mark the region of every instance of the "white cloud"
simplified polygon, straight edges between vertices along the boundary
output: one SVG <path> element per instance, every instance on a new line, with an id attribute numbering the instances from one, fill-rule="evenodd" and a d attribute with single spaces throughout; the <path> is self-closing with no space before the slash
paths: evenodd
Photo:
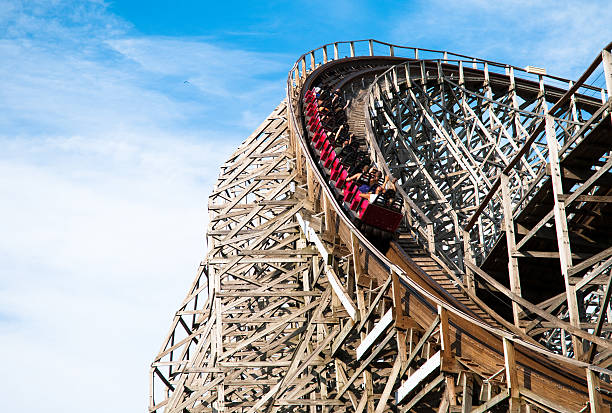
<path id="1" fill-rule="evenodd" d="M 612 9 L 607 1 L 561 1 L 545 0 L 536 2 L 527 0 L 509 1 L 469 0 L 457 1 L 436 0 L 413 4 L 397 17 L 392 36 L 396 42 L 421 47 L 443 48 L 450 51 L 521 66 L 530 65 L 545 67 L 550 74 L 575 78 L 579 77 L 599 52 L 612 38 Z"/>
<path id="2" fill-rule="evenodd" d="M 0 161 L 0 224 L 5 235 L 0 241 L 0 338 L 14 348 L 15 359 L 6 361 L 5 368 L 13 373 L 2 380 L 7 406 L 10 410 L 38 411 L 44 405 L 47 411 L 79 411 L 84 404 L 97 400 L 111 400 L 128 411 L 142 408 L 146 401 L 146 368 L 159 346 L 173 312 L 183 296 L 204 253 L 205 204 L 220 156 L 225 156 L 231 148 L 220 144 L 213 150 L 211 144 L 197 144 L 167 137 L 150 136 L 150 143 L 126 137 L 126 141 L 77 138 L 38 140 L 32 148 L 27 140 L 0 143 L 13 153 Z M 37 397 L 25 397 L 29 393 L 19 390 L 25 382 L 36 391 Z M 65 387 L 71 387 L 77 396 L 64 399 Z"/>
<path id="3" fill-rule="evenodd" d="M 5 354 L 4 374 L 0 380 L 6 410 L 63 412 L 72 411 L 107 411 L 109 403 L 125 411 L 142 411 L 148 400 L 148 367 L 168 329 L 172 314 L 182 299 L 204 253 L 207 196 L 218 173 L 218 167 L 253 128 L 282 98 L 283 88 L 284 57 L 244 51 L 210 44 L 206 40 L 136 37 L 129 33 L 129 25 L 109 14 L 102 2 L 87 2 L 77 5 L 66 1 L 38 2 L 0 3 L 0 29 L 6 34 L 0 41 L 2 87 L 0 91 L 0 206 L 0 225 L 4 235 L 0 240 L 0 336 Z"/>

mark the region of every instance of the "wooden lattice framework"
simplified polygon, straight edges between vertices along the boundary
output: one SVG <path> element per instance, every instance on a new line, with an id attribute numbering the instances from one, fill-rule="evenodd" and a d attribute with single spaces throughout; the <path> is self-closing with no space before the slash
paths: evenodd
<path id="1" fill-rule="evenodd" d="M 609 121 L 609 98 L 612 91 L 612 61 L 608 46 L 579 82 L 548 87 L 542 74 L 537 82 L 513 74 L 519 68 L 495 64 L 463 56 L 396 46 L 371 40 L 329 44 L 300 57 L 288 78 L 288 97 L 223 165 L 209 202 L 208 254 L 173 320 L 170 331 L 152 364 L 149 411 L 200 411 L 249 412 L 262 411 L 349 412 L 426 411 L 606 411 L 610 405 L 610 386 L 605 383 L 611 372 L 594 362 L 612 352 L 612 344 L 603 331 L 610 292 L 607 249 L 565 269 L 574 275 L 586 270 L 582 283 L 608 286 L 588 302 L 596 325 L 563 321 L 563 302 L 569 302 L 565 294 L 539 306 L 524 300 L 515 285 L 508 289 L 482 269 L 502 238 L 519 250 L 513 229 L 524 231 L 513 219 L 544 184 L 540 182 L 548 172 L 553 178 L 555 225 L 562 223 L 564 203 L 594 201 L 580 197 L 590 186 L 575 195 L 563 196 L 563 161 L 556 158 L 552 137 L 571 151 L 596 127 Z M 366 137 L 374 163 L 401 178 L 406 218 L 399 239 L 384 256 L 349 220 L 326 183 L 325 173 L 309 150 L 300 105 L 303 88 L 320 76 L 345 76 L 334 63 L 346 61 L 345 93 L 367 86 L 358 74 L 384 64 L 374 58 L 382 48 L 390 57 L 410 56 L 381 76 L 366 90 Z M 514 325 L 497 315 L 476 294 L 477 284 L 487 283 L 510 298 L 514 310 Z M 587 78 L 599 67 L 607 84 L 600 101 L 584 96 Z M 546 336 L 552 342 L 557 331 L 561 345 L 548 346 L 574 359 L 548 351 L 537 341 Z M 606 157 L 602 167 L 593 171 L 590 177 L 607 172 Z M 506 275 L 513 278 L 512 253 Z M 587 351 L 578 355 L 572 350 L 581 346 Z M 339 58 L 347 47 L 349 58 Z M 565 342 L 565 330 L 574 344 Z M 588 192 L 589 197 L 607 196 Z"/>

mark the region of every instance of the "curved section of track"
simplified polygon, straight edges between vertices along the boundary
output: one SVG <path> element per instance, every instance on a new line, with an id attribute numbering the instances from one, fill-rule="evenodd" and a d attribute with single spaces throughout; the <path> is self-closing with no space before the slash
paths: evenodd
<path id="1" fill-rule="evenodd" d="M 520 366 L 515 366 L 517 372 L 523 370 L 523 377 L 529 377 L 528 382 L 519 383 L 518 387 L 526 386 L 530 388 L 524 392 L 525 399 L 529 399 L 529 396 L 534 396 L 531 389 L 541 386 L 539 390 L 543 392 L 540 397 L 545 397 L 546 395 L 545 389 L 553 383 L 559 384 L 564 381 L 563 385 L 575 392 L 570 399 L 566 398 L 563 400 L 555 400 L 555 398 L 549 399 L 548 401 L 551 406 L 555 406 L 557 402 L 561 404 L 556 406 L 563 406 L 564 403 L 569 403 L 571 398 L 575 404 L 574 406 L 570 407 L 566 405 L 570 410 L 578 407 L 579 404 L 584 403 L 584 399 L 581 400 L 581 393 L 583 398 L 586 394 L 585 381 L 585 374 L 583 368 L 587 368 L 587 377 L 590 373 L 589 367 L 585 364 L 568 359 L 564 360 L 566 364 L 565 366 L 561 365 L 556 366 L 550 362 L 550 357 L 555 358 L 555 356 L 532 345 L 532 341 L 526 338 L 526 341 L 521 343 L 521 346 L 525 345 L 527 346 L 521 349 L 521 355 L 525 356 L 525 350 L 528 346 L 531 351 L 536 350 L 527 359 L 522 362 Z M 393 247 L 387 257 L 389 260 L 385 262 L 376 252 L 372 250 L 371 246 L 362 240 L 362 245 L 366 246 L 365 250 L 379 258 L 383 262 L 382 266 L 392 268 L 395 264 L 401 267 L 406 271 L 419 276 L 408 279 L 403 279 L 405 286 L 409 286 L 415 288 L 414 281 L 420 279 L 422 282 L 428 278 L 424 272 L 425 271 L 415 271 L 415 263 L 407 256 L 401 253 L 401 247 L 397 246 Z M 505 83 L 503 77 L 504 76 L 497 76 L 498 88 L 500 83 L 509 88 L 510 85 L 513 85 L 515 91 L 518 90 L 518 94 L 522 94 L 523 104 L 523 108 L 519 110 L 526 112 L 521 115 L 529 122 L 529 117 L 542 117 L 540 114 L 539 116 L 534 112 L 530 113 L 524 109 L 527 106 L 535 107 L 539 106 L 537 102 L 527 100 L 525 96 L 534 95 L 533 90 L 538 90 L 538 85 L 533 82 L 520 80 L 519 82 L 506 75 Z M 406 75 L 404 79 L 404 88 L 410 83 L 410 77 L 414 83 L 414 75 L 410 73 L 409 65 L 417 66 L 420 77 L 421 89 L 422 90 L 427 83 L 427 78 L 431 77 L 430 81 L 437 81 L 438 84 L 442 83 L 440 72 L 436 74 L 434 70 L 433 77 L 427 70 L 427 65 L 433 65 L 432 69 L 436 68 L 436 66 L 431 64 L 431 62 L 417 61 L 402 65 Z M 542 93 L 538 98 L 540 101 L 539 105 L 546 105 L 548 100 L 550 99 L 552 107 L 564 97 L 565 91 L 561 89 L 552 87 L 552 91 L 546 93 Z M 487 87 L 491 88 L 491 82 L 486 70 L 480 73 L 476 70 L 471 70 L 470 82 L 483 84 L 485 88 Z M 458 309 L 456 306 L 456 302 L 449 301 L 444 295 L 436 297 L 441 300 L 445 300 L 444 304 L 439 301 L 435 304 L 443 306 L 448 305 L 453 306 L 446 309 L 450 311 L 455 315 L 465 320 L 470 319 L 464 311 L 453 311 Z M 601 107 L 601 103 L 594 99 L 590 99 L 584 96 L 581 102 L 583 106 L 578 110 L 583 111 L 585 110 L 592 115 Z M 506 145 L 506 148 L 493 148 L 489 153 L 493 153 L 496 149 L 501 158 L 508 158 L 512 159 L 513 155 L 512 150 L 518 152 L 521 148 L 517 147 L 522 145 L 521 141 L 518 146 L 513 141 L 514 145 Z M 316 80 L 312 79 L 317 77 L 317 70 L 321 70 L 321 68 L 313 71 L 304 83 L 304 87 L 307 87 L 313 84 L 316 84 Z M 480 94 L 476 92 L 470 92 L 472 95 L 486 101 L 480 105 L 487 105 L 486 99 L 488 95 L 491 101 L 491 89 L 487 93 Z M 377 158 L 374 155 L 374 159 L 379 161 L 379 167 L 383 167 L 387 166 L 385 169 L 390 172 L 388 167 L 389 165 L 389 160 L 382 157 Z M 462 78 L 464 79 L 457 80 L 463 85 L 465 85 L 464 74 L 463 73 L 459 74 L 461 68 L 458 64 L 454 69 L 457 79 Z M 537 164 L 534 166 L 535 162 L 529 162 L 529 160 L 534 158 L 530 153 L 524 156 L 528 160 L 524 163 L 526 168 L 538 168 Z M 610 344 L 604 340 L 598 337 L 590 336 L 587 333 L 583 334 L 585 339 L 589 339 L 597 341 L 601 344 L 607 344 L 608 349 Z M 492 337 L 486 338 L 481 337 L 480 340 L 475 340 L 481 345 L 487 346 L 486 345 L 495 341 Z M 487 170 L 479 170 L 478 181 L 486 180 Z M 426 117 L 428 111 L 421 108 L 421 113 L 413 113 L 413 121 L 415 117 Z M 497 166 L 498 172 L 491 175 L 489 179 L 495 179 L 499 177 L 500 171 L 504 169 L 503 163 L 501 166 Z M 397 89 L 400 89 L 401 82 L 398 82 L 398 76 L 395 72 L 391 81 L 394 81 Z M 476 364 L 481 368 L 485 367 L 487 363 L 483 363 L 483 359 L 477 357 L 478 351 L 477 354 L 472 354 L 479 360 Z M 532 387 L 534 382 L 531 380 L 535 376 L 540 376 L 541 382 L 538 386 Z M 379 155 L 382 153 L 380 145 L 372 145 L 373 152 Z M 471 327 L 466 330 L 461 330 L 461 332 L 454 331 L 457 335 L 461 336 L 469 333 Z M 388 123 L 395 127 L 395 135 L 398 136 L 398 130 L 401 130 L 397 124 L 393 125 L 393 120 Z M 505 335 L 502 331 L 498 330 L 493 333 L 499 338 Z M 499 343 L 497 349 L 490 348 L 491 351 L 499 355 L 504 353 L 499 351 Z M 480 346 L 476 343 L 472 343 L 466 347 L 474 349 Z M 389 93 L 389 89 L 390 79 L 384 78 L 387 88 L 387 93 Z M 478 302 L 477 297 L 471 295 L 472 301 L 473 303 Z M 568 137 L 561 141 L 561 143 L 569 143 L 570 138 Z M 481 324 L 478 328 L 483 328 L 491 333 L 491 329 L 485 327 Z M 538 397 L 533 397 L 529 400 L 536 405 L 538 404 L 534 401 Z M 426 281 L 425 285 L 421 283 L 420 287 L 425 288 L 429 288 Z M 539 170 L 531 175 L 535 177 L 541 170 L 541 166 Z M 563 119 L 564 115 L 556 113 L 558 115 L 558 119 Z M 381 89 L 380 85 L 378 89 L 378 94 L 382 96 Z M 575 122 L 578 129 L 582 126 L 579 122 Z M 530 136 L 526 136 L 524 140 L 533 140 Z M 307 150 L 306 141 L 304 140 L 304 150 Z M 463 364 L 463 368 L 468 368 L 469 362 L 468 360 L 467 365 Z M 456 343 L 461 349 L 466 348 L 460 344 Z M 529 130 L 529 126 L 523 126 L 524 130 Z M 431 101 L 434 94 L 427 96 Z M 463 291 L 468 295 L 469 295 L 467 288 Z M 487 309 L 489 315 L 493 313 L 491 310 Z M 539 85 L 540 91 L 542 88 L 542 81 Z M 326 179 L 322 174 L 319 179 Z M 439 295 L 441 288 L 436 288 Z M 504 153 L 504 151 L 508 152 L 508 148 L 510 148 L 510 153 Z M 411 318 L 415 318 L 415 315 L 411 313 Z M 420 289 L 419 293 L 424 293 L 424 291 Z M 555 377 L 555 373 L 559 373 L 559 376 Z M 496 163 L 493 161 L 487 161 L 493 164 Z M 455 257 L 453 261 L 457 262 L 457 258 Z M 397 72 L 397 67 L 392 70 Z M 560 377 L 564 377 L 565 381 L 559 378 Z M 439 61 L 437 67 L 441 67 Z M 438 134 L 442 134 L 440 130 L 438 130 Z M 488 322 L 487 327 L 492 326 Z M 583 129 L 580 133 L 585 133 Z M 486 352 L 478 354 L 484 355 Z M 439 101 L 437 105 L 441 106 Z M 426 326 L 422 325 L 420 326 L 423 328 Z M 506 353 L 506 362 L 508 357 Z M 452 81 L 452 73 L 450 77 Z M 584 123 L 588 123 L 587 119 Z M 470 322 L 474 322 L 474 320 L 470 320 Z M 475 327 L 478 323 L 474 323 Z M 482 377 L 486 377 L 485 373 Z M 429 290 L 430 294 L 433 291 Z M 426 95 L 428 93 L 422 93 Z M 591 368 L 595 368 L 593 365 Z M 537 129 L 537 127 L 532 129 Z"/>
<path id="2" fill-rule="evenodd" d="M 152 365 L 150 411 L 298 412 L 477 411 L 602 411 L 610 406 L 610 387 L 604 382 L 611 372 L 596 365 L 551 352 L 542 345 L 540 335 L 497 314 L 475 286 L 473 275 L 484 271 L 456 243 L 465 236 L 459 229 L 475 227 L 469 212 L 483 212 L 496 200 L 500 177 L 519 163 L 519 175 L 531 168 L 537 177 L 542 169 L 536 155 L 515 161 L 527 152 L 521 146 L 543 143 L 538 105 L 556 110 L 567 100 L 567 89 L 579 90 L 571 99 L 594 120 L 569 123 L 583 132 L 610 115 L 584 94 L 594 88 L 554 77 L 530 74 L 514 67 L 450 53 L 407 48 L 369 40 L 329 44 L 303 55 L 289 73 L 287 98 L 223 166 L 209 203 L 208 253 L 185 299 L 174 316 L 170 331 Z M 382 252 L 356 228 L 344 206 L 340 204 L 315 151 L 311 149 L 302 109 L 304 91 L 315 85 L 342 89 L 353 101 L 348 114 L 351 131 L 357 133 L 376 165 L 401 179 L 405 218 L 400 232 L 389 248 Z M 504 111 L 521 114 L 513 120 L 516 130 L 525 130 L 514 145 L 491 138 L 492 131 L 504 132 L 491 120 Z M 596 345 L 600 355 L 611 350 L 610 341 L 560 321 L 574 338 Z M 462 211 L 451 189 L 465 181 L 474 184 L 461 190 L 469 210 Z M 461 131 L 472 128 L 489 149 L 469 145 Z M 504 100 L 506 86 L 523 99 L 518 109 Z M 428 162 L 425 147 L 433 154 L 446 153 L 444 163 Z M 500 237 L 492 230 L 486 254 L 491 255 Z M 580 140 L 570 137 L 562 142 L 575 149 Z M 459 93 L 453 104 L 439 105 Z M 455 165 L 439 174 L 444 164 Z M 479 161 L 487 166 L 474 171 Z"/>

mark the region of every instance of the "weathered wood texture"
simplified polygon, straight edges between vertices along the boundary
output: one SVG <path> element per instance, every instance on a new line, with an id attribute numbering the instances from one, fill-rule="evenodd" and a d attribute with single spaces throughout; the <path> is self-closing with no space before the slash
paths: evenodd
<path id="1" fill-rule="evenodd" d="M 327 45 L 302 56 L 288 75 L 288 97 L 223 165 L 209 202 L 208 252 L 151 367 L 150 412 L 269 412 L 509 411 L 608 411 L 611 402 L 606 370 L 596 365 L 610 359 L 609 311 L 599 309 L 586 320 L 579 310 L 587 300 L 579 289 L 599 292 L 589 302 L 593 308 L 609 307 L 611 252 L 604 248 L 573 265 L 572 256 L 585 252 L 567 247 L 546 260 L 561 259 L 563 277 L 570 288 L 538 305 L 528 303 L 529 293 L 520 283 L 526 273 L 520 265 L 530 245 L 523 237 L 533 237 L 549 220 L 570 220 L 575 211 L 562 215 L 572 202 L 607 204 L 607 194 L 591 190 L 596 180 L 605 177 L 609 161 L 605 156 L 594 171 L 565 170 L 565 161 L 583 139 L 610 116 L 600 101 L 578 93 L 566 98 L 564 88 L 546 86 L 543 74 L 534 82 L 516 68 L 492 63 L 437 51 L 440 61 L 418 61 L 420 51 L 368 40 Z M 302 89 L 318 83 L 340 88 L 366 108 L 350 112 L 350 126 L 365 137 L 374 162 L 389 173 L 399 176 L 407 219 L 385 256 L 353 226 L 326 183 L 325 172 L 309 151 L 301 106 Z M 555 198 L 540 212 L 542 224 L 524 227 L 517 217 L 528 202 L 517 202 L 520 190 L 536 200 L 533 190 L 554 192 Z M 478 294 L 485 283 L 508 299 L 512 309 L 509 320 L 497 315 Z M 501 241 L 511 246 L 501 256 L 507 288 L 486 272 L 485 260 Z M 565 134 L 560 146 L 565 156 L 551 168 L 547 140 L 555 132 Z M 561 246 L 573 241 L 571 224 L 566 231 L 559 225 L 548 238 Z M 539 129 L 549 105 L 569 104 L 547 120 L 560 126 Z M 542 337 L 553 337 L 559 331 L 558 355 L 545 348 Z M 564 184 L 565 176 L 579 176 L 587 187 L 581 191 Z M 609 52 L 602 54 L 606 82 L 612 82 Z M 583 362 L 564 357 L 584 343 Z M 382 47 L 392 57 L 358 57 L 360 51 L 372 56 Z M 399 62 L 374 82 L 374 75 Z M 550 175 L 558 182 L 536 184 Z M 572 297 L 580 314 L 572 316 Z M 470 219 L 486 210 L 486 218 Z M 499 181 L 509 185 L 499 192 Z M 351 58 L 341 59 L 344 49 Z"/>

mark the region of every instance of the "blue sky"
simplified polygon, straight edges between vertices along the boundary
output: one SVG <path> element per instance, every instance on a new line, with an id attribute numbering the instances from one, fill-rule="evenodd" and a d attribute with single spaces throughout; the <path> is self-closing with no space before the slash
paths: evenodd
<path id="1" fill-rule="evenodd" d="M 577 78 L 600 49 L 612 39 L 612 10 L 605 1 L 412 1 L 346 1 L 272 2 L 0 0 L 0 80 L 0 229 L 0 340 L 3 356 L 0 386 L 6 411 L 82 412 L 141 411 L 147 406 L 147 368 L 168 329 L 171 316 L 182 299 L 205 252 L 206 201 L 220 164 L 283 98 L 287 70 L 300 54 L 324 43 L 370 37 L 403 45 L 444 49 L 514 64 L 542 66 L 552 74 Z"/>

